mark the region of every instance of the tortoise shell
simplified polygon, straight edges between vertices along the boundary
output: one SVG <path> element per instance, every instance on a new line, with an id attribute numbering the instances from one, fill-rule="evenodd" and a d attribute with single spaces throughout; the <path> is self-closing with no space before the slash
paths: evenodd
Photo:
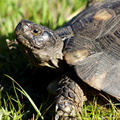
<path id="1" fill-rule="evenodd" d="M 73 33 L 74 31 L 74 36 L 68 39 L 65 46 L 64 51 L 64 57 L 68 64 L 74 65 L 74 68 L 77 73 L 78 76 L 85 82 L 94 88 L 98 90 L 101 90 L 115 97 L 120 98 L 120 1 L 118 0 L 108 0 L 104 2 L 100 2 L 95 4 L 76 16 L 76 17 L 71 20 L 67 25 L 71 26 Z"/>

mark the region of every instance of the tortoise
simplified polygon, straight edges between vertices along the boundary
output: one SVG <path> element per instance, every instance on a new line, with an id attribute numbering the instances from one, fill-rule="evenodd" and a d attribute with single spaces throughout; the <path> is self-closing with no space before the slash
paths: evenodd
<path id="1" fill-rule="evenodd" d="M 64 76 L 59 79 L 57 83 L 59 87 L 58 87 L 57 91 L 58 95 L 57 96 L 55 109 L 56 113 L 55 118 L 56 120 L 63 119 L 77 119 L 77 113 L 81 113 L 81 108 L 83 105 L 83 103 L 86 99 L 85 92 L 83 84 L 86 84 L 95 90 L 104 92 L 116 98 L 120 99 L 120 0 L 108 0 L 96 3 L 86 9 L 73 18 L 67 23 L 62 27 L 54 31 L 51 30 L 45 26 L 39 25 L 27 20 L 22 19 L 15 29 L 16 39 L 20 45 L 23 52 L 27 59 L 34 65 L 38 67 L 41 66 L 46 66 L 54 68 L 59 68 L 64 67 L 62 63 L 63 62 L 69 66 L 66 71 Z M 53 83 L 51 85 L 54 90 Z M 92 91 L 86 90 L 90 92 Z M 69 71 L 72 70 L 72 72 Z"/>

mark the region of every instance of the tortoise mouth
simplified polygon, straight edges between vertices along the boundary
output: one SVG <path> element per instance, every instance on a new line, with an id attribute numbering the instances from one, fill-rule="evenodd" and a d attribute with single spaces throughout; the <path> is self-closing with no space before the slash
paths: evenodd
<path id="1" fill-rule="evenodd" d="M 22 19 L 16 27 L 14 32 L 16 36 L 16 39 L 19 44 L 28 48 L 33 49 L 34 48 L 31 44 L 29 38 L 27 36 L 29 35 L 25 35 L 26 32 L 30 30 L 30 28 L 28 28 L 32 25 L 30 24 L 34 24 L 30 21 L 26 20 L 23 19 L 23 21 Z"/>
<path id="2" fill-rule="evenodd" d="M 23 46 L 32 50 L 34 49 L 38 49 L 37 48 L 31 45 L 27 38 L 22 35 L 17 36 L 16 34 L 16 39 L 18 43 L 22 46 Z"/>

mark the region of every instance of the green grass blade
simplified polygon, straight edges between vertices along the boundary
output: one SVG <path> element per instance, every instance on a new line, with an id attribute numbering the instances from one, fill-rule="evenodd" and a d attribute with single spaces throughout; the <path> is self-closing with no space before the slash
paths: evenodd
<path id="1" fill-rule="evenodd" d="M 20 87 L 21 90 L 18 91 L 20 91 L 26 96 L 36 111 L 41 118 L 43 120 L 44 120 L 44 119 L 42 115 L 37 107 L 31 98 L 23 88 L 11 77 L 8 75 L 4 74 L 5 76 L 9 78 Z"/>

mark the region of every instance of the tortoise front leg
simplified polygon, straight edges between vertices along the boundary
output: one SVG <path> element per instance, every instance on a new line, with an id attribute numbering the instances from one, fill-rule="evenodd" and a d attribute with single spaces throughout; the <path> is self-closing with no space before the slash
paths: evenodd
<path id="1" fill-rule="evenodd" d="M 78 119 L 78 113 L 82 113 L 81 110 L 82 105 L 83 107 L 83 103 L 86 99 L 86 97 L 84 95 L 83 91 L 77 83 L 67 76 L 65 76 L 59 83 L 58 94 L 56 102 L 56 111 L 55 120 L 66 120 L 68 119 L 73 120 Z"/>

